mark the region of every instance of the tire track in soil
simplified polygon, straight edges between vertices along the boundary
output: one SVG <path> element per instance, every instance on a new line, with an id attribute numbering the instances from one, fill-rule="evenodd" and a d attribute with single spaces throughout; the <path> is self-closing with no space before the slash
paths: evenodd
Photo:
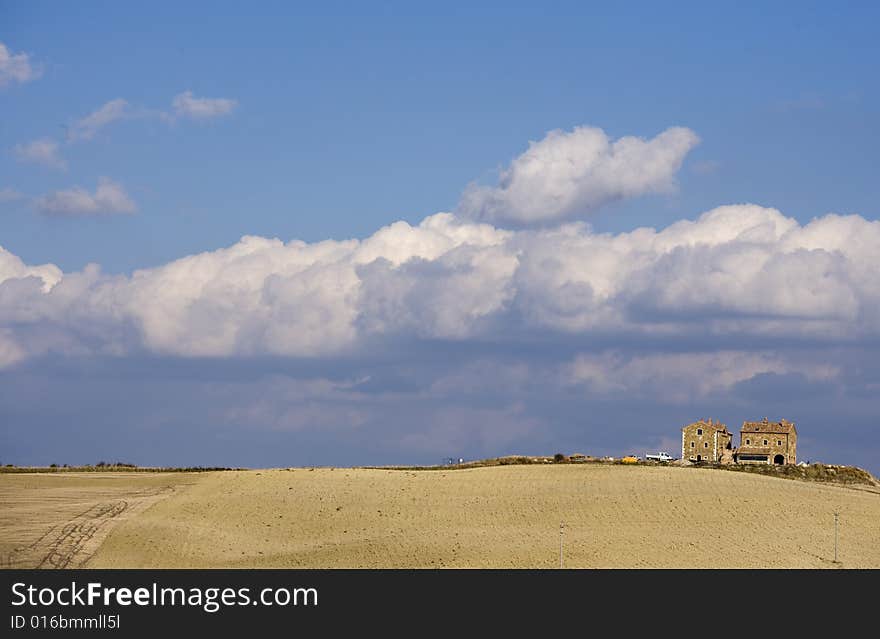
<path id="1" fill-rule="evenodd" d="M 59 535 L 49 543 L 48 551 L 36 567 L 41 568 L 52 568 L 56 569 L 68 567 L 82 551 L 87 542 L 93 538 L 98 531 L 112 519 L 125 511 L 130 505 L 124 500 L 114 502 L 99 503 L 77 517 L 63 525 Z"/>
<path id="2" fill-rule="evenodd" d="M 9 552 L 4 562 L 6 568 L 26 568 L 49 569 L 78 568 L 85 564 L 100 544 L 104 533 L 108 532 L 111 524 L 120 519 L 123 514 L 131 515 L 145 508 L 167 494 L 174 491 L 173 487 L 164 487 L 156 490 L 139 492 L 132 496 L 133 500 L 120 499 L 95 504 L 63 524 L 52 526 L 33 542 Z"/>

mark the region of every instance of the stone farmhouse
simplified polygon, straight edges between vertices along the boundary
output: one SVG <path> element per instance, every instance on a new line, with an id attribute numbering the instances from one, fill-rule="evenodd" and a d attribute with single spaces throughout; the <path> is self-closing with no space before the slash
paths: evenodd
<path id="1" fill-rule="evenodd" d="M 797 433 L 794 424 L 784 419 L 778 422 L 770 422 L 765 418 L 758 422 L 744 422 L 741 431 L 741 443 L 734 456 L 737 463 L 751 463 L 780 465 L 791 464 L 796 464 Z"/>
<path id="2" fill-rule="evenodd" d="M 732 448 L 732 435 L 724 424 L 710 418 L 700 420 L 682 427 L 682 448 L 681 459 L 696 462 L 705 462 L 723 464 L 769 464 L 777 465 L 796 464 L 797 433 L 794 424 L 784 419 L 778 422 L 769 422 L 767 418 L 756 422 L 744 422 L 740 432 L 740 448 Z"/>

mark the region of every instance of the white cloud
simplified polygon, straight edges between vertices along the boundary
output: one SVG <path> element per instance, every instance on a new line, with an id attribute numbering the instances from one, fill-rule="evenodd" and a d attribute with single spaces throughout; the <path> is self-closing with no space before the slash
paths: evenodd
<path id="1" fill-rule="evenodd" d="M 471 184 L 463 194 L 457 210 L 462 216 L 492 222 L 508 222 L 519 225 L 536 225 L 550 223 L 588 213 L 611 201 L 653 193 L 669 192 L 675 188 L 674 178 L 685 156 L 699 141 L 697 135 L 688 128 L 672 127 L 650 140 L 627 136 L 612 142 L 602 129 L 591 127 L 576 127 L 572 132 L 550 131 L 541 142 L 531 142 L 528 150 L 513 160 L 509 167 L 501 172 L 498 186 L 490 187 Z"/>
<path id="2" fill-rule="evenodd" d="M 39 266 L 28 266 L 18 257 L 0 246 L 0 285 L 8 280 L 32 277 L 41 279 L 40 290 L 44 293 L 48 293 L 54 285 L 61 280 L 63 273 L 57 266 L 50 264 Z"/>
<path id="3" fill-rule="evenodd" d="M 175 117 L 187 117 L 193 119 L 209 119 L 226 115 L 232 112 L 237 104 L 236 100 L 224 98 L 196 98 L 191 91 L 186 91 L 175 96 L 172 102 Z"/>
<path id="4" fill-rule="evenodd" d="M 25 83 L 40 77 L 40 70 L 33 65 L 28 54 L 22 53 L 14 54 L 0 41 L 0 89 L 15 82 L 21 83 Z"/>
<path id="5" fill-rule="evenodd" d="M 659 231 L 645 228 L 615 235 L 594 233 L 578 223 L 551 230 L 515 232 L 463 221 L 450 214 L 433 215 L 414 227 L 400 221 L 365 239 L 309 243 L 248 236 L 230 247 L 187 257 L 128 276 L 106 276 L 96 270 L 60 275 L 53 269 L 42 285 L 3 289 L 24 276 L 20 265 L 0 286 L 0 325 L 16 331 L 25 319 L 77 340 L 101 327 L 84 345 L 122 352 L 143 349 L 161 354 L 219 357 L 261 355 L 317 357 L 350 353 L 377 339 L 499 341 L 513 345 L 540 335 L 559 341 L 644 338 L 662 343 L 721 339 L 746 345 L 765 337 L 808 344 L 833 339 L 849 342 L 880 336 L 880 283 L 871 264 L 880 247 L 880 222 L 830 214 L 803 226 L 775 210 L 747 204 L 710 210 L 695 221 L 681 221 Z M 783 367 L 775 359 L 673 360 L 649 360 L 620 369 L 628 376 L 644 370 L 644 380 L 669 361 L 678 368 L 743 370 L 745 375 Z M 57 212 L 113 207 L 112 182 L 92 196 L 76 190 L 50 201 Z"/>
<path id="6" fill-rule="evenodd" d="M 5 187 L 0 190 L 0 203 L 16 201 L 21 199 L 25 196 L 16 190 L 10 187 Z"/>
<path id="7" fill-rule="evenodd" d="M 24 144 L 17 145 L 12 149 L 18 161 L 36 163 L 51 168 L 66 170 L 67 164 L 63 157 L 60 156 L 58 143 L 54 140 L 47 138 L 43 138 Z"/>
<path id="8" fill-rule="evenodd" d="M 132 213 L 136 211 L 136 205 L 127 194 L 122 186 L 106 177 L 100 177 L 94 194 L 78 186 L 71 189 L 58 191 L 35 199 L 34 204 L 39 212 L 50 215 L 68 216 L 116 214 L 125 213 Z"/>
<path id="9" fill-rule="evenodd" d="M 98 109 L 90 114 L 79 120 L 71 126 L 68 132 L 68 139 L 72 141 L 92 139 L 100 129 L 115 121 L 128 116 L 128 102 L 122 98 L 117 98 L 106 103 Z"/>

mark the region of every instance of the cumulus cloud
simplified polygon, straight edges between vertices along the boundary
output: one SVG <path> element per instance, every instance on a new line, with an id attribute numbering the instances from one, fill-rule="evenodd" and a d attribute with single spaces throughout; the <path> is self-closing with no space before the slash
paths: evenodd
<path id="1" fill-rule="evenodd" d="M 67 169 L 67 164 L 63 157 L 59 154 L 59 146 L 57 142 L 49 138 L 42 138 L 28 143 L 16 145 L 13 149 L 13 153 L 20 162 L 27 162 L 40 164 L 47 167 L 63 170 Z"/>
<path id="2" fill-rule="evenodd" d="M 68 216 L 83 216 L 132 213 L 136 211 L 136 206 L 121 185 L 106 177 L 100 177 L 95 192 L 91 193 L 79 186 L 45 195 L 34 200 L 34 205 L 39 212 L 47 215 Z"/>
<path id="3" fill-rule="evenodd" d="M 145 350 L 184 357 L 274 355 L 300 357 L 334 356 L 356 352 L 377 340 L 499 341 L 512 346 L 551 334 L 560 340 L 640 339 L 669 343 L 719 339 L 748 343 L 766 338 L 803 341 L 875 339 L 880 331 L 880 284 L 871 264 L 880 247 L 880 222 L 830 214 L 803 225 L 775 210 L 754 205 L 734 205 L 712 209 L 693 221 L 681 221 L 661 230 L 643 228 L 621 234 L 595 234 L 579 223 L 554 229 L 512 231 L 463 220 L 449 213 L 432 215 L 415 227 L 400 221 L 365 239 L 309 243 L 247 236 L 233 246 L 184 258 L 127 276 L 108 276 L 95 272 L 39 275 L 43 286 L 19 286 L 3 305 L 0 322 L 17 318 L 8 328 L 20 327 L 19 308 L 27 308 L 30 317 L 76 338 L 95 326 L 118 328 L 128 342 L 114 343 L 114 350 Z M 94 196 L 77 191 L 47 201 L 45 208 L 58 212 L 134 207 L 107 180 Z M 729 368 L 755 374 L 783 366 L 776 359 L 693 359 L 697 369 Z M 0 285 L 0 292 L 25 275 L 20 267 Z M 637 369 L 602 360 L 626 376 Z M 648 362 L 640 362 L 638 370 L 657 372 Z"/>
<path id="4" fill-rule="evenodd" d="M 674 190 L 674 178 L 685 156 L 700 140 L 691 129 L 673 126 L 650 140 L 629 136 L 612 141 L 602 129 L 593 127 L 577 127 L 569 132 L 554 129 L 538 142 L 530 142 L 528 150 L 516 158 L 502 172 L 497 186 L 471 185 L 464 191 L 457 211 L 464 217 L 491 222 L 510 223 L 518 225 L 538 225 L 555 222 L 592 212 L 604 204 L 620 199 Z"/>
<path id="5" fill-rule="evenodd" d="M 4 43 L 0 42 L 0 88 L 3 88 L 13 83 L 26 83 L 39 77 L 40 71 L 37 67 L 33 65 L 29 55 L 25 53 L 20 53 L 14 54 L 6 47 Z"/>
<path id="6" fill-rule="evenodd" d="M 126 100 L 118 98 L 106 103 L 93 112 L 74 123 L 68 131 L 68 141 L 91 140 L 102 128 L 115 121 L 127 117 L 129 106 Z"/>
<path id="7" fill-rule="evenodd" d="M 192 92 L 188 90 L 175 96 L 172 102 L 174 116 L 200 120 L 210 119 L 230 114 L 238 104 L 236 100 L 225 98 L 203 98 L 195 97 Z"/>

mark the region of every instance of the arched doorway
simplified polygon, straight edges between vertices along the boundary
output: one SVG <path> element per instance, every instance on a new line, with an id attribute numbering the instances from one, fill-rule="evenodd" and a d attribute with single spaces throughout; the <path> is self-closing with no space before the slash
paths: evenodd
<path id="1" fill-rule="evenodd" d="M 697 455 L 696 461 L 698 462 L 702 461 L 702 459 L 701 455 Z"/>
<path id="2" fill-rule="evenodd" d="M 781 454 L 776 454 L 772 462 L 776 465 L 783 465 L 785 462 L 784 456 Z"/>

